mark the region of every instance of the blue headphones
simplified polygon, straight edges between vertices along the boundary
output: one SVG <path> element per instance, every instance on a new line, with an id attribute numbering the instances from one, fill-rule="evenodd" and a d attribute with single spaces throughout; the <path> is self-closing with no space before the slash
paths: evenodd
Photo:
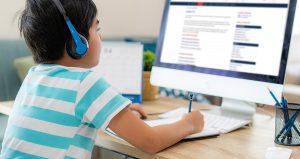
<path id="1" fill-rule="evenodd" d="M 62 14 L 70 31 L 72 38 L 71 38 L 67 41 L 66 48 L 67 52 L 71 57 L 75 59 L 79 59 L 86 55 L 87 52 L 89 48 L 89 44 L 86 38 L 77 32 L 73 25 L 72 24 L 69 18 L 66 14 L 66 12 L 60 0 L 53 0 L 53 1 L 61 14 Z"/>

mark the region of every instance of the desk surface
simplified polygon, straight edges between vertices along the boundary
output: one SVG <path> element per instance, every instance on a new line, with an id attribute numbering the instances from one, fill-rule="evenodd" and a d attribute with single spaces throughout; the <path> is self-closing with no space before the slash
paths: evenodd
<path id="1" fill-rule="evenodd" d="M 274 123 L 275 125 L 274 116 L 274 107 L 266 107 L 264 108 L 258 108 L 253 123 L 253 127 L 249 128 L 243 128 L 230 133 L 221 135 L 217 137 L 191 141 L 183 141 L 169 148 L 154 155 L 150 155 L 139 150 L 126 142 L 114 138 L 101 132 L 100 132 L 95 145 L 108 149 L 139 158 L 146 158 L 165 159 L 169 158 L 176 159 L 176 158 L 180 159 L 184 158 L 188 159 L 207 158 L 241 159 L 264 159 L 265 150 L 269 147 L 275 146 L 280 147 L 285 147 L 274 143 Z M 148 114 L 156 114 L 168 111 L 182 105 L 186 105 L 187 101 L 167 98 L 160 98 L 159 100 L 148 102 L 144 102 L 143 106 Z M 0 113 L 7 114 L 11 113 L 13 102 L 0 102 Z M 300 146 L 296 147 L 286 147 L 293 150 L 293 153 L 291 159 L 300 159 Z M 193 108 L 200 109 L 207 109 L 211 107 L 205 106 L 195 103 Z M 149 118 L 154 118 L 154 115 Z"/>

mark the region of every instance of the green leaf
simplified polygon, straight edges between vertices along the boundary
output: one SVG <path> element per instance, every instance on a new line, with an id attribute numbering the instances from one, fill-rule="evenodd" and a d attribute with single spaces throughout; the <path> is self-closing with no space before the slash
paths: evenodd
<path id="1" fill-rule="evenodd" d="M 152 69 L 152 67 L 154 63 L 155 57 L 155 53 L 151 52 L 153 51 L 146 50 L 148 51 L 144 52 L 144 71 L 151 71 Z"/>

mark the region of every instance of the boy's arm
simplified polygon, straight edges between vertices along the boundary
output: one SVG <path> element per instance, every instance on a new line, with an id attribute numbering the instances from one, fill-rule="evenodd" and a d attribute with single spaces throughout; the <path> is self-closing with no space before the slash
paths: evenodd
<path id="1" fill-rule="evenodd" d="M 125 140 L 130 143 L 134 146 L 148 153 L 155 153 L 160 151 L 176 143 L 185 137 L 191 134 L 201 131 L 203 128 L 203 117 L 200 112 L 192 112 L 185 116 L 180 121 L 170 124 L 163 125 L 154 127 L 153 128 L 144 123 L 145 122 L 134 115 L 128 107 L 127 107 L 115 116 L 111 121 L 108 127 Z"/>

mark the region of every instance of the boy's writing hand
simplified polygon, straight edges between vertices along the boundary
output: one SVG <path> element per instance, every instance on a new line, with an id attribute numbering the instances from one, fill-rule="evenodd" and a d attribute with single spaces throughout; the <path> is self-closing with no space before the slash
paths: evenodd
<path id="1" fill-rule="evenodd" d="M 191 124 L 192 128 L 192 133 L 190 134 L 197 133 L 203 130 L 204 126 L 204 118 L 202 114 L 201 115 L 200 111 L 193 111 L 183 116 L 182 120 L 184 120 Z"/>
<path id="2" fill-rule="evenodd" d="M 137 116 L 142 119 L 146 119 L 147 117 L 147 115 L 142 107 L 138 104 L 131 104 L 129 107 L 132 112 Z"/>

